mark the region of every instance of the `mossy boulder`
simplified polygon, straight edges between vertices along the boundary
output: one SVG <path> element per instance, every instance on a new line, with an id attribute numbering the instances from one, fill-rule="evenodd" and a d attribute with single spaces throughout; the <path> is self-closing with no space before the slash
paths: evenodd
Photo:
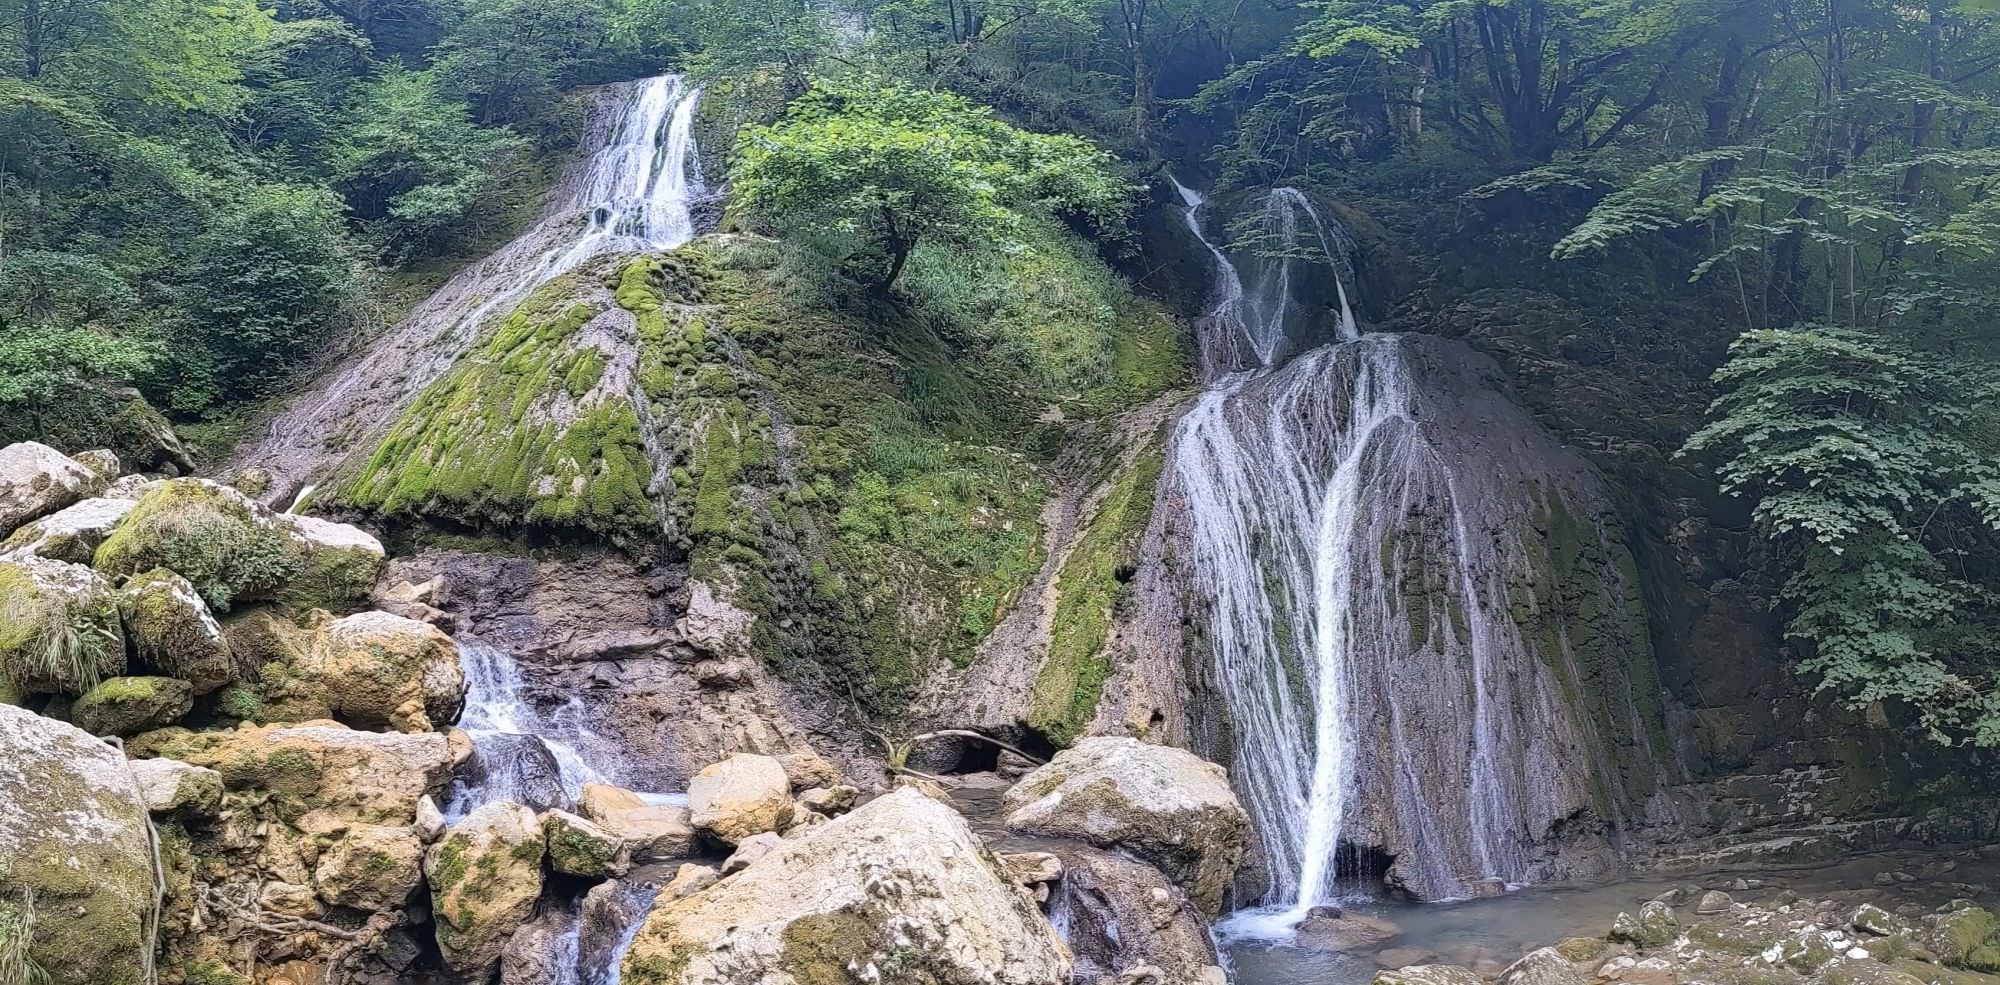
<path id="1" fill-rule="evenodd" d="M 86 567 L 29 555 L 0 562 L 0 674 L 20 693 L 80 695 L 106 678 L 123 674 L 126 669 L 125 641 L 115 596 L 110 583 Z"/>
<path id="2" fill-rule="evenodd" d="M 154 898 L 153 858 L 145 803 L 121 753 L 78 728 L 16 708 L 0 706 L 0 815 L 0 908 L 19 911 L 30 893 L 38 916 L 29 942 L 28 957 L 47 973 L 50 985 L 138 985 L 145 981 L 146 928 Z"/>
<path id="3" fill-rule="evenodd" d="M 97 549 L 136 504 L 130 500 L 111 498 L 91 498 L 79 502 L 20 527 L 0 545 L 0 555 L 27 554 L 84 565 L 91 564 Z"/>
<path id="4" fill-rule="evenodd" d="M 437 733 L 412 734 L 357 731 L 332 721 L 291 725 L 247 726 L 228 731 L 196 732 L 174 727 L 140 735 L 126 744 L 134 757 L 164 756 L 219 771 L 228 790 L 266 793 L 278 816 L 292 821 L 314 809 L 348 821 L 403 826 L 415 823 L 421 799 L 442 789 L 449 779 L 455 762 L 444 735 Z"/>
<path id="5" fill-rule="evenodd" d="M 0 536 L 9 535 L 23 525 L 102 492 L 109 481 L 85 465 L 46 445 L 31 440 L 0 447 Z"/>
<path id="6" fill-rule="evenodd" d="M 603 879 L 622 874 L 630 864 L 624 841 L 591 821 L 566 811 L 552 810 L 543 814 L 541 820 L 552 870 L 558 873 L 588 879 Z"/>
<path id="7" fill-rule="evenodd" d="M 543 830 L 533 811 L 519 804 L 502 802 L 485 805 L 449 829 L 443 839 L 429 849 L 422 868 L 429 883 L 439 949 L 447 967 L 467 977 L 486 975 L 499 963 L 508 940 L 532 914 L 541 891 L 545 845 Z"/>
<path id="8" fill-rule="evenodd" d="M 364 604 L 386 560 L 386 552 L 378 539 L 357 527 L 305 515 L 281 514 L 276 518 L 292 535 L 303 558 L 301 572 L 284 590 L 283 601 L 298 608 L 317 607 L 337 612 L 350 610 Z"/>
<path id="9" fill-rule="evenodd" d="M 320 898 L 330 905 L 369 912 L 399 911 L 421 883 L 421 862 L 425 848 L 411 827 L 358 824 L 349 826 L 334 842 L 320 853 L 312 878 Z"/>
<path id="10" fill-rule="evenodd" d="M 364 727 L 385 727 L 407 732 L 426 732 L 455 720 L 462 706 L 467 684 L 452 639 L 434 626 L 385 612 L 369 611 L 333 620 L 319 630 L 300 665 L 306 673 L 317 677 L 335 717 Z"/>
<path id="11" fill-rule="evenodd" d="M 216 709 L 225 718 L 264 724 L 318 720 L 334 717 L 323 678 L 306 668 L 307 658 L 318 637 L 316 631 L 299 625 L 276 606 L 261 605 L 235 611 L 220 620 L 239 680 L 218 691 Z"/>
<path id="12" fill-rule="evenodd" d="M 130 736 L 175 723 L 192 709 L 192 690 L 187 682 L 167 677 L 119 677 L 106 680 L 87 692 L 75 702 L 71 710 L 72 719 L 77 726 L 94 734 L 108 736 Z"/>
<path id="13" fill-rule="evenodd" d="M 1963 903 L 1927 919 L 1931 932 L 1926 935 L 1931 948 L 1941 961 L 1948 965 L 1986 973 L 2000 972 L 2000 918 L 1990 911 L 1969 903 Z"/>
<path id="14" fill-rule="evenodd" d="M 997 985 L 1066 985 L 1073 969 L 1068 950 L 1026 891 L 1013 883 L 957 811 L 909 789 L 875 799 L 852 813 L 788 837 L 741 871 L 683 899 L 662 894 L 624 957 L 622 980 L 627 985 L 808 985 L 852 982 L 873 967 L 884 981 L 993 983 Z"/>
<path id="15" fill-rule="evenodd" d="M 189 580 L 212 609 L 223 612 L 239 601 L 275 598 L 305 570 L 305 551 L 298 539 L 270 510 L 235 489 L 204 479 L 171 479 L 153 484 L 96 552 L 94 566 L 108 577 L 125 578 L 164 566 Z"/>
<path id="16" fill-rule="evenodd" d="M 1120 737 L 1093 737 L 1059 753 L 1051 762 L 1027 774 L 1004 794 L 1007 827 L 1013 831 L 1075 838 L 1102 848 L 1123 848 L 1154 864 L 1183 887 L 1207 915 L 1219 913 L 1222 897 L 1248 847 L 1251 821 L 1228 784 L 1226 771 L 1184 750 Z"/>
<path id="17" fill-rule="evenodd" d="M 196 694 L 208 694 L 229 683 L 235 677 L 235 665 L 221 626 L 191 582 L 170 570 L 159 568 L 131 577 L 118 592 L 118 604 L 127 638 L 141 662 L 160 673 L 187 682 Z"/>

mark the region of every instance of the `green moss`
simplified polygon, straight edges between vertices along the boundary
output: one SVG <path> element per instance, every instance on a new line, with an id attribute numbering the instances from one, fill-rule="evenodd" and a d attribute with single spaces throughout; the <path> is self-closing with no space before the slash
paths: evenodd
<path id="1" fill-rule="evenodd" d="M 101 583 L 83 586 L 81 577 L 75 591 L 51 586 L 82 572 L 56 567 L 56 563 L 25 558 L 21 563 L 0 563 L 0 678 L 6 679 L 11 694 L 45 693 L 82 694 L 107 676 L 122 673 L 126 665 L 124 634 L 114 598 Z"/>
<path id="2" fill-rule="evenodd" d="M 850 964 L 870 958 L 882 936 L 880 924 L 843 910 L 830 913 L 805 915 L 786 925 L 780 937 L 781 951 L 780 964 L 802 985 L 852 985 L 860 980 L 850 970 Z"/>
<path id="3" fill-rule="evenodd" d="M 220 613 L 240 599 L 271 598 L 302 572 L 305 554 L 299 543 L 266 512 L 236 492 L 198 480 L 176 479 L 163 482 L 143 496 L 95 553 L 95 567 L 110 577 L 127 577 L 158 568 L 170 569 L 188 580 L 208 604 Z"/>
<path id="4" fill-rule="evenodd" d="M 348 503 L 386 516 L 446 520 L 480 529 L 518 533 L 533 529 L 603 537 L 632 548 L 643 543 L 658 529 L 659 515 L 646 489 L 650 475 L 638 413 L 625 395 L 597 392 L 607 364 L 603 351 L 579 340 L 579 329 L 611 307 L 611 301 L 591 291 L 585 273 L 558 278 L 534 293 L 496 326 L 450 373 L 418 395 L 342 495 Z"/>
<path id="5" fill-rule="evenodd" d="M 1126 592 L 1140 542 L 1151 519 L 1155 488 L 1164 466 L 1164 454 L 1155 443 L 1117 474 L 1090 524 L 1076 542 L 1057 579 L 1058 596 L 1048 656 L 1037 678 L 1028 723 L 1060 746 L 1073 742 L 1094 714 L 1112 665 L 1105 647 L 1116 608 Z"/>
<path id="6" fill-rule="evenodd" d="M 470 840 L 465 834 L 452 834 L 437 848 L 437 856 L 428 876 L 434 896 L 440 896 L 456 887 L 466 876 L 468 869 L 467 853 Z"/>
<path id="7" fill-rule="evenodd" d="M 211 960 L 202 960 L 191 963 L 181 971 L 183 985 L 249 985 L 248 980 L 219 962 Z"/>

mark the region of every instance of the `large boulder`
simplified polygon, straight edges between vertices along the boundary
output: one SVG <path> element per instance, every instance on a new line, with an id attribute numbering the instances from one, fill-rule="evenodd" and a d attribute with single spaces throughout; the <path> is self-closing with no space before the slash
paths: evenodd
<path id="1" fill-rule="evenodd" d="M 357 824 L 348 826 L 336 841 L 321 852 L 312 878 L 319 895 L 327 904 L 370 912 L 387 912 L 401 909 L 421 882 L 421 866 L 425 848 L 412 827 Z"/>
<path id="2" fill-rule="evenodd" d="M 633 863 L 646 863 L 693 856 L 696 851 L 697 833 L 691 821 L 689 808 L 677 805 L 649 803 L 634 792 L 602 784 L 584 784 L 578 804 L 578 813 L 624 843 Z"/>
<path id="3" fill-rule="evenodd" d="M 89 498 L 20 527 L 0 543 L 0 554 L 28 554 L 85 565 L 90 564 L 97 549 L 135 505 L 133 501 L 113 498 Z"/>
<path id="4" fill-rule="evenodd" d="M 723 843 L 733 846 L 755 835 L 785 829 L 792 820 L 793 806 L 790 781 L 781 763 L 773 757 L 741 753 L 704 768 L 689 781 L 688 799 L 692 822 L 697 829 Z"/>
<path id="5" fill-rule="evenodd" d="M 422 868 L 429 883 L 439 949 L 447 966 L 468 978 L 486 975 L 498 964 L 510 937 L 532 916 L 542 885 L 545 844 L 542 828 L 533 811 L 521 805 L 498 801 L 480 808 L 448 830 L 444 838 L 429 849 Z"/>
<path id="6" fill-rule="evenodd" d="M 276 519 L 289 530 L 302 555 L 303 567 L 288 594 L 288 600 L 298 604 L 310 604 L 338 611 L 351 609 L 365 602 L 386 561 L 386 552 L 377 538 L 357 527 L 310 516 L 280 513 Z"/>
<path id="7" fill-rule="evenodd" d="M 334 722 L 244 727 L 229 731 L 191 732 L 174 727 L 136 737 L 127 746 L 135 756 L 165 756 L 218 771 L 229 789 L 267 791 L 280 816 L 292 821 L 309 811 L 324 811 L 348 821 L 403 826 L 415 823 L 419 802 L 448 782 L 454 761 L 445 736 L 438 733 L 405 734 L 356 731 Z"/>
<path id="8" fill-rule="evenodd" d="M 292 530 L 267 508 L 234 489 L 208 480 L 184 478 L 153 482 L 95 554 L 94 565 L 108 576 L 122 579 L 164 566 L 187 578 L 212 608 L 223 612 L 239 601 L 277 598 L 304 571 L 304 550 Z"/>
<path id="9" fill-rule="evenodd" d="M 192 690 L 186 682 L 168 677 L 119 677 L 104 681 L 80 697 L 71 708 L 71 719 L 77 726 L 96 735 L 126 737 L 170 725 L 192 710 Z"/>
<path id="10" fill-rule="evenodd" d="M 1071 838 L 1104 848 L 1121 847 L 1154 864 L 1184 887 L 1207 915 L 1218 913 L 1224 892 L 1245 853 L 1250 827 L 1249 817 L 1228 785 L 1226 771 L 1183 750 L 1122 737 L 1088 737 L 1026 776 L 1003 796 L 1009 830 Z"/>
<path id="11" fill-rule="evenodd" d="M 154 872 L 145 801 L 120 752 L 73 726 L 0 704 L 0 836 L 0 912 L 17 916 L 31 893 L 37 914 L 28 956 L 49 974 L 50 985 L 138 985 L 145 980 L 146 928 L 154 898 Z"/>
<path id="12" fill-rule="evenodd" d="M 558 873 L 588 879 L 602 879 L 621 874 L 629 867 L 629 850 L 623 840 L 595 823 L 577 815 L 561 810 L 550 810 L 543 813 L 541 819 L 551 869 Z"/>
<path id="13" fill-rule="evenodd" d="M 46 445 L 27 440 L 0 448 L 0 537 L 7 536 L 23 525 L 100 493 L 106 488 L 107 480 L 85 465 Z"/>
<path id="14" fill-rule="evenodd" d="M 405 732 L 426 732 L 453 721 L 461 710 L 467 685 L 453 640 L 434 626 L 384 612 L 369 611 L 334 620 L 318 634 L 303 663 L 303 669 L 320 678 L 334 716 L 366 727 L 386 727 Z"/>
<path id="15" fill-rule="evenodd" d="M 86 567 L 32 556 L 17 556 L 0 564 L 0 678 L 20 692 L 80 695 L 105 679 L 126 672 L 125 642 L 112 585 Z"/>
<path id="16" fill-rule="evenodd" d="M 221 626 L 191 582 L 163 567 L 131 577 L 118 591 L 118 604 L 127 637 L 139 659 L 162 674 L 187 682 L 195 694 L 208 694 L 231 682 L 236 675 L 231 652 Z"/>
<path id="17" fill-rule="evenodd" d="M 656 903 L 624 958 L 624 985 L 812 985 L 860 980 L 986 983 L 990 985 L 1068 985 L 1072 966 L 1066 947 L 1025 890 L 1011 883 L 959 813 L 912 790 L 886 795 L 832 822 L 804 829 L 741 872 L 689 897 Z"/>

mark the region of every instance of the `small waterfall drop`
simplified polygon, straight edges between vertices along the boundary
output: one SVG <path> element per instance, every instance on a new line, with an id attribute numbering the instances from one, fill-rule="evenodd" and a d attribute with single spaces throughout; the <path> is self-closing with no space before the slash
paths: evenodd
<path id="1" fill-rule="evenodd" d="M 1529 824 L 1521 807 L 1527 767 L 1513 716 L 1492 714 L 1497 702 L 1542 703 L 1540 690 L 1515 695 L 1507 669 L 1524 650 L 1496 597 L 1510 562 L 1488 538 L 1478 543 L 1451 461 L 1425 437 L 1429 391 L 1404 336 L 1361 334 L 1347 291 L 1349 239 L 1295 188 L 1273 189 L 1228 252 L 1209 241 L 1201 222 L 1202 197 L 1177 183 L 1190 229 L 1215 260 L 1214 300 L 1198 327 L 1209 385 L 1170 438 L 1171 490 L 1185 505 L 1194 573 L 1210 591 L 1208 628 L 1217 682 L 1235 732 L 1234 779 L 1252 813 L 1269 860 L 1267 909 L 1240 914 L 1226 930 L 1244 936 L 1283 937 L 1307 910 L 1356 890 L 1355 849 L 1393 845 L 1401 888 L 1427 899 L 1467 895 L 1476 881 L 1525 879 Z M 1318 315 L 1300 304 L 1298 286 L 1311 269 L 1333 273 L 1337 308 Z M 1308 349 L 1315 330 L 1338 341 Z"/>
<path id="2" fill-rule="evenodd" d="M 611 749 L 584 725 L 583 709 L 574 697 L 551 711 L 541 711 L 528 701 L 526 683 L 514 658 L 503 650 L 466 636 L 458 639 L 459 658 L 468 683 L 465 706 L 457 725 L 471 737 L 475 756 L 448 789 L 444 810 L 448 820 L 457 820 L 483 804 L 498 801 L 522 803 L 538 809 L 574 806 L 584 784 L 609 782 L 604 772 L 591 764 L 580 750 L 590 750 L 601 763 Z"/>
<path id="3" fill-rule="evenodd" d="M 238 452 L 234 468 L 260 467 L 270 471 L 275 495 L 301 486 L 325 464 L 389 426 L 396 412 L 455 363 L 490 317 L 506 313 L 539 286 L 601 255 L 617 252 L 673 249 L 696 235 L 695 208 L 710 196 L 701 172 L 693 124 L 703 90 L 677 74 L 603 87 L 580 153 L 555 187 L 543 217 L 530 229 L 480 261 L 464 269 L 361 354 L 319 379 L 267 427 L 265 434 Z"/>

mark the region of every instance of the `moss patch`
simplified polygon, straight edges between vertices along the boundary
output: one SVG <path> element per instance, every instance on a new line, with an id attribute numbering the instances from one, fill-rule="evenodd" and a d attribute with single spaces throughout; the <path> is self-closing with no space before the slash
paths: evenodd
<path id="1" fill-rule="evenodd" d="M 164 566 L 186 578 L 213 610 L 226 611 L 239 599 L 271 598 L 304 570 L 303 547 L 264 509 L 235 491 L 199 480 L 179 479 L 165 481 L 144 495 L 95 553 L 95 567 L 110 577 L 127 577 Z"/>

